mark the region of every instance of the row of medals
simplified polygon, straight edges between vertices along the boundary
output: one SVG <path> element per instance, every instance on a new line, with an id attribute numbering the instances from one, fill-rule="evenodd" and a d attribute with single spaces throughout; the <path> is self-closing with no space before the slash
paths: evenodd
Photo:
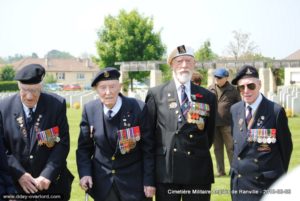
<path id="1" fill-rule="evenodd" d="M 274 129 L 250 129 L 248 132 L 248 142 L 254 142 L 267 144 L 276 143 L 276 130 Z M 275 130 L 275 134 L 274 132 Z"/>

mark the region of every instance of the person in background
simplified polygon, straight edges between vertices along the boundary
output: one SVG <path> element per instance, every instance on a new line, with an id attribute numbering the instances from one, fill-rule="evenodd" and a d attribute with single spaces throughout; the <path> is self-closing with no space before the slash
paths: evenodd
<path id="1" fill-rule="evenodd" d="M 269 100 L 260 93 L 261 83 L 257 69 L 250 65 L 244 65 L 237 73 L 235 78 L 232 80 L 232 84 L 237 86 L 241 96 L 242 100 L 231 107 L 232 125 L 232 129 L 234 145 L 234 152 L 231 169 L 231 183 L 232 201 L 238 201 L 243 200 L 256 201 L 260 200 L 262 196 L 271 185 L 282 175 L 287 172 L 293 147 L 291 135 L 288 124 L 288 120 L 284 108 L 277 104 Z"/>
<path id="2" fill-rule="evenodd" d="M 194 71 L 192 75 L 192 78 L 191 79 L 194 84 L 200 86 L 202 82 L 203 78 L 203 77 L 198 71 Z"/>
<path id="3" fill-rule="evenodd" d="M 121 88 L 119 81 L 120 74 L 118 70 L 111 67 L 107 67 L 99 72 L 93 80 L 91 85 L 99 95 L 99 99 L 91 101 L 84 106 L 80 128 L 80 132 L 78 140 L 78 147 L 76 153 L 77 164 L 81 188 L 86 191 L 97 201 L 142 201 L 151 200 L 155 193 L 154 170 L 154 138 L 148 120 L 148 111 L 145 103 L 136 99 L 123 96 L 120 92 Z"/>
<path id="4" fill-rule="evenodd" d="M 217 176 L 222 176 L 226 175 L 224 161 L 224 143 L 225 146 L 229 162 L 231 165 L 233 154 L 233 142 L 231 132 L 231 127 L 230 108 L 233 104 L 240 101 L 240 96 L 236 88 L 228 82 L 229 72 L 224 68 L 217 68 L 214 73 L 214 83 L 207 88 L 216 95 L 218 108 L 217 112 L 216 121 L 216 126 L 214 140 L 214 151 L 216 159 L 217 171 Z"/>
<path id="5" fill-rule="evenodd" d="M 68 123 L 66 113 L 66 104 L 65 99 L 55 94 L 42 92 L 42 81 L 45 75 L 45 70 L 40 64 L 29 64 L 17 72 L 15 78 L 18 82 L 19 92 L 2 100 L 0 107 L 0 126 L 7 152 L 8 164 L 11 173 L 18 193 L 35 194 L 38 200 L 43 200 L 43 195 L 55 195 L 59 196 L 60 200 L 69 200 L 73 176 L 67 168 L 67 164 L 66 159 L 68 155 L 70 146 L 69 131 Z"/>
<path id="6" fill-rule="evenodd" d="M 3 144 L 2 135 L 0 132 L 0 201 L 4 201 L 4 197 L 2 196 L 9 195 L 17 193 L 13 184 L 13 181 L 10 175 L 9 170 L 7 159 L 7 158 L 4 145 Z M 0 130 L 1 132 L 1 128 Z"/>
<path id="7" fill-rule="evenodd" d="M 193 201 L 203 201 L 210 200 L 210 193 L 211 185 L 214 181 L 213 166 L 209 149 L 212 145 L 215 125 L 216 99 L 214 94 L 200 86 L 196 85 L 191 82 L 192 74 L 195 68 L 194 51 L 189 47 L 182 45 L 174 49 L 168 57 L 168 64 L 172 67 L 173 79 L 165 84 L 149 89 L 146 98 L 146 103 L 149 109 L 149 114 L 151 125 L 156 142 L 156 189 L 156 201 Z"/>

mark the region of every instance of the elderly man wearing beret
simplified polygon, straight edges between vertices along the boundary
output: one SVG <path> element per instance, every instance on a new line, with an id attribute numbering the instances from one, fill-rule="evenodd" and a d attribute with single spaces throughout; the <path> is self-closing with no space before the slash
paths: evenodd
<path id="1" fill-rule="evenodd" d="M 261 84 L 257 70 L 252 66 L 248 65 L 244 65 L 238 72 L 232 82 L 232 84 L 236 85 L 243 100 L 231 106 L 232 124 L 232 129 L 234 145 L 234 152 L 231 170 L 231 179 L 232 201 L 259 201 L 264 193 L 268 193 L 267 189 L 282 175 L 287 172 L 293 147 L 291 138 L 291 134 L 288 125 L 288 120 L 284 109 L 279 105 L 267 99 L 260 92 Z M 270 189 L 273 190 L 279 189 Z"/>
<path id="2" fill-rule="evenodd" d="M 19 193 L 33 194 L 37 194 L 37 200 L 43 200 L 44 195 L 55 195 L 59 196 L 60 200 L 69 200 L 73 177 L 67 168 L 66 159 L 70 149 L 69 130 L 66 114 L 66 103 L 63 98 L 55 94 L 45 93 L 41 91 L 42 87 L 42 81 L 45 74 L 45 70 L 40 64 L 31 64 L 24 67 L 16 73 L 15 80 L 18 80 L 19 93 L 12 96 L 8 97 L 1 102 L 0 109 L 0 129 L 4 136 L 4 143 L 7 149 L 8 164 Z"/>
<path id="3" fill-rule="evenodd" d="M 121 85 L 118 80 L 120 75 L 118 70 L 111 67 L 107 67 L 99 72 L 92 82 L 91 86 L 94 87 L 99 96 L 99 99 L 91 101 L 84 106 L 80 128 L 80 132 L 78 140 L 78 147 L 76 152 L 77 160 L 77 164 L 80 180 L 80 186 L 92 196 L 96 201 L 142 201 L 151 200 L 155 193 L 154 172 L 154 139 L 149 126 L 147 106 L 142 101 L 124 96 L 120 93 Z"/>
<path id="4" fill-rule="evenodd" d="M 212 145 L 215 125 L 216 102 L 216 98 L 214 94 L 200 86 L 196 85 L 191 82 L 192 75 L 195 67 L 195 62 L 193 50 L 189 47 L 182 45 L 174 49 L 168 57 L 168 64 L 172 67 L 173 76 L 172 80 L 162 85 L 149 89 L 146 99 L 150 115 L 150 119 L 155 137 L 156 143 L 155 160 L 156 158 L 156 184 L 157 190 L 156 197 L 156 201 L 194 201 L 203 201 L 210 200 L 210 193 L 211 185 L 214 181 L 213 169 L 211 156 L 209 150 Z"/>

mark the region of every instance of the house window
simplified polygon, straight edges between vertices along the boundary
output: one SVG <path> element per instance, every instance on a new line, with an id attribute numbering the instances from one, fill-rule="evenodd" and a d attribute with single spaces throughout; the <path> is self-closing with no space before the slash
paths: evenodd
<path id="1" fill-rule="evenodd" d="M 57 75 L 56 76 L 57 80 L 65 80 L 65 73 L 63 72 L 59 72 L 55 74 Z"/>
<path id="2" fill-rule="evenodd" d="M 83 73 L 77 73 L 77 80 L 84 80 L 85 78 L 85 74 Z"/>

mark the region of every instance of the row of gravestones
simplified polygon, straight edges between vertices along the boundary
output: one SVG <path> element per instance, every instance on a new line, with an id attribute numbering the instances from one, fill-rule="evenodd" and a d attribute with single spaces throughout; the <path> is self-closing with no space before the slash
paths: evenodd
<path id="1" fill-rule="evenodd" d="M 268 98 L 275 102 L 276 102 L 284 107 L 288 116 L 299 116 L 300 114 L 300 87 L 292 86 L 279 86 L 277 89 L 277 93 L 269 93 Z"/>

